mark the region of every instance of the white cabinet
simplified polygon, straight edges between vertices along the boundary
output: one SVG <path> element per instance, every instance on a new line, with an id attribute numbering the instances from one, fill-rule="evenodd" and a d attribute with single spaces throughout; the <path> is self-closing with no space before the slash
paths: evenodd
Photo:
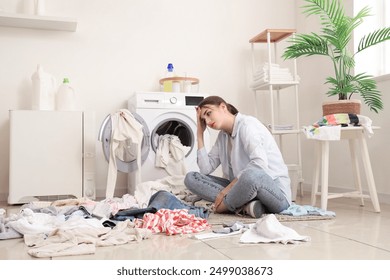
<path id="1" fill-rule="evenodd" d="M 72 32 L 76 31 L 77 25 L 77 20 L 73 18 L 46 16 L 30 15 L 24 14 L 10 13 L 0 12 L 0 26 L 13 27 L 35 29 L 51 30 L 62 31 L 67 31 Z"/>
<path id="2" fill-rule="evenodd" d="M 94 173 L 91 164 L 94 160 L 94 152 L 85 148 L 86 136 L 85 117 L 83 112 L 73 112 L 22 110 L 11 110 L 9 114 L 10 120 L 10 154 L 9 177 L 9 191 L 8 204 L 26 203 L 42 196 L 70 196 L 79 198 L 83 196 L 94 197 Z"/>
<path id="3" fill-rule="evenodd" d="M 295 34 L 295 30 L 291 29 L 267 29 L 250 39 L 252 56 L 253 79 L 250 85 L 255 95 L 256 105 L 256 116 L 269 128 L 271 133 L 275 136 L 288 167 L 291 180 L 292 192 L 293 200 L 295 200 L 298 186 L 302 192 L 301 186 L 302 180 L 301 148 L 300 137 L 299 106 L 299 99 L 298 92 L 299 78 L 297 72 L 296 62 L 294 59 L 287 68 L 282 65 L 278 53 L 280 50 L 278 43 Z M 263 47 L 261 50 L 257 45 L 261 43 Z M 263 50 L 263 57 L 259 56 Z M 258 109 L 259 105 L 263 109 Z"/>

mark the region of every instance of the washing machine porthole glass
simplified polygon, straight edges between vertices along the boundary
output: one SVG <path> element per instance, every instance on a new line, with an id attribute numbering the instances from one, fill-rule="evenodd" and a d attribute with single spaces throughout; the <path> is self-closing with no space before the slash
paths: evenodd
<path id="1" fill-rule="evenodd" d="M 190 147 L 190 151 L 186 154 L 186 158 L 190 154 L 193 148 L 194 142 L 194 136 L 192 131 L 190 127 L 186 123 L 181 120 L 174 118 L 166 119 L 158 124 L 153 131 L 151 135 L 152 151 L 156 152 L 158 145 L 158 141 L 159 136 L 165 135 L 167 134 L 172 135 L 176 135 L 180 140 L 182 145 Z"/>

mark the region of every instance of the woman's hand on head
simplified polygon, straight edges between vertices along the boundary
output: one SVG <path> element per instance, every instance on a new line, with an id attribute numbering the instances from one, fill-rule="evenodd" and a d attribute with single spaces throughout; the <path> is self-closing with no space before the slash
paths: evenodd
<path id="1" fill-rule="evenodd" d="M 201 109 L 198 107 L 194 108 L 196 109 L 197 115 L 197 126 L 198 132 L 204 133 L 202 132 L 204 132 L 206 128 L 206 124 L 205 120 L 201 118 Z"/>

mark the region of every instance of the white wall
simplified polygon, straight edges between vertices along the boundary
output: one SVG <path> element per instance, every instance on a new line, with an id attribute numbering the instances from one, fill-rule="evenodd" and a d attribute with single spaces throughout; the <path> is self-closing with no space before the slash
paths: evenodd
<path id="1" fill-rule="evenodd" d="M 377 84 L 383 95 L 384 110 L 377 114 L 368 110 L 366 106 L 362 106 L 362 115 L 370 117 L 373 121 L 373 125 L 382 127 L 376 131 L 374 136 L 368 140 L 368 146 L 375 180 L 380 201 L 390 201 L 390 189 L 388 186 L 388 179 L 386 175 L 390 173 L 390 150 L 388 146 L 390 142 L 390 135 L 388 132 L 390 128 L 389 120 L 390 118 L 390 98 L 388 94 L 390 89 L 390 81 L 382 81 Z M 324 85 L 325 78 L 333 74 L 333 69 L 328 60 L 321 57 L 311 57 L 307 58 L 300 58 L 298 61 L 299 72 L 301 77 L 300 90 L 301 122 L 303 125 L 312 123 L 318 120 L 322 115 L 321 106 L 322 102 L 331 100 L 326 95 L 327 85 Z M 353 187 L 352 170 L 350 164 L 350 158 L 349 149 L 346 141 L 331 143 L 329 187 L 344 189 Z M 314 147 L 312 142 L 302 137 L 303 176 L 305 180 L 305 187 L 309 190 L 312 178 L 312 170 L 314 163 Z M 319 26 L 317 18 L 312 16 L 308 18 L 301 14 L 302 9 L 300 7 L 304 5 L 304 0 L 297 0 L 297 31 L 303 33 L 315 32 L 319 30 Z M 352 0 L 343 1 L 343 2 L 352 16 Z M 364 173 L 362 177 L 364 190 L 367 190 Z M 355 94 L 354 98 L 359 98 Z"/>
<path id="2" fill-rule="evenodd" d="M 74 17 L 78 19 L 78 27 L 76 33 L 0 27 L 0 200 L 6 200 L 8 195 L 9 128 L 8 113 L 9 109 L 30 109 L 31 101 L 31 75 L 39 64 L 59 79 L 68 77 L 81 96 L 85 111 L 96 111 L 96 123 L 97 129 L 106 115 L 120 108 L 126 107 L 128 97 L 135 91 L 151 91 L 158 90 L 158 80 L 164 75 L 166 64 L 172 62 L 179 73 L 185 72 L 200 79 L 200 91 L 220 95 L 246 113 L 254 113 L 253 95 L 248 86 L 251 67 L 250 62 L 250 46 L 248 40 L 266 28 L 295 28 L 296 1 L 282 0 L 267 1 L 263 0 L 120 0 L 46 0 L 46 15 Z M 98 195 L 104 193 L 106 180 L 107 166 L 97 141 L 96 145 L 98 153 L 96 158 Z M 0 9 L 9 12 L 23 12 L 25 0 L 0 0 Z M 125 177 L 120 175 L 117 186 L 124 189 Z M 303 120 L 311 121 L 316 114 L 304 116 Z M 304 89 L 310 90 L 313 86 L 303 85 Z M 302 108 L 312 108 L 306 102 Z M 311 97 L 313 101 L 318 102 L 315 98 Z"/>
<path id="3" fill-rule="evenodd" d="M 178 72 L 185 72 L 200 79 L 200 91 L 220 95 L 246 113 L 254 113 L 253 93 L 248 88 L 251 66 L 251 57 L 249 39 L 266 28 L 297 28 L 299 32 L 317 31 L 319 27 L 316 18 L 307 18 L 300 13 L 303 0 L 292 1 L 286 0 L 269 1 L 263 0 L 196 0 L 118 0 L 114 2 L 106 0 L 46 0 L 46 10 L 48 15 L 68 16 L 78 18 L 78 27 L 76 33 L 0 27 L 0 200 L 6 200 L 8 195 L 9 130 L 8 109 L 29 109 L 31 102 L 31 76 L 39 62 L 46 70 L 60 79 L 66 76 L 70 78 L 82 98 L 85 110 L 96 112 L 96 123 L 97 129 L 105 116 L 119 108 L 126 107 L 127 97 L 136 90 L 149 91 L 158 90 L 158 79 L 163 75 L 167 62 L 173 62 Z M 328 99 L 325 94 L 327 87 L 323 83 L 332 70 L 328 61 L 318 57 L 298 59 L 298 68 L 301 81 L 299 88 L 301 115 L 301 124 L 311 124 L 321 116 L 321 102 Z M 378 191 L 382 200 L 390 194 L 385 175 L 390 173 L 389 167 L 390 149 L 386 148 L 390 141 L 388 121 L 390 101 L 387 93 L 390 88 L 390 81 L 378 82 L 384 97 L 385 109 L 378 115 L 363 109 L 362 113 L 372 118 L 375 124 L 382 127 L 368 142 L 371 159 Z M 353 183 L 350 175 L 349 154 L 344 143 L 332 145 L 330 186 L 348 189 Z M 303 174 L 306 188 L 311 184 L 314 144 L 302 137 Z M 97 141 L 97 156 L 96 161 L 98 194 L 104 194 L 107 166 Z M 23 12 L 24 0 L 0 0 L 0 10 L 11 12 Z M 118 188 L 125 189 L 126 176 L 119 176 Z M 343 1 L 351 6 L 352 0 Z"/>

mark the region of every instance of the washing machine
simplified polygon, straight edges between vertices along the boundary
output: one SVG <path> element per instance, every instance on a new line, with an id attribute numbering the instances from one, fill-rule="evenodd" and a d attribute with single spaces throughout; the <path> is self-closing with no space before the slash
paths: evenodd
<path id="1" fill-rule="evenodd" d="M 128 108 L 135 118 L 143 126 L 143 137 L 141 149 L 141 182 L 152 181 L 160 179 L 170 175 L 164 168 L 156 167 L 156 154 L 158 146 L 158 137 L 166 134 L 175 135 L 179 138 L 182 145 L 190 147 L 184 159 L 184 163 L 187 171 L 199 171 L 197 164 L 197 144 L 196 135 L 197 131 L 196 118 L 196 112 L 195 107 L 208 95 L 197 93 L 178 93 L 156 92 L 136 92 L 128 99 Z M 110 147 L 111 126 L 110 115 L 103 121 L 99 134 L 99 140 L 102 142 L 103 152 L 107 160 L 109 159 Z M 129 173 L 129 184 L 131 184 L 132 175 L 137 169 L 137 158 L 128 159 L 126 162 L 116 158 L 117 167 L 118 171 Z M 209 150 L 210 144 L 210 136 L 208 130 L 206 130 L 204 136 L 205 147 Z M 129 190 L 134 188 L 129 186 Z"/>

